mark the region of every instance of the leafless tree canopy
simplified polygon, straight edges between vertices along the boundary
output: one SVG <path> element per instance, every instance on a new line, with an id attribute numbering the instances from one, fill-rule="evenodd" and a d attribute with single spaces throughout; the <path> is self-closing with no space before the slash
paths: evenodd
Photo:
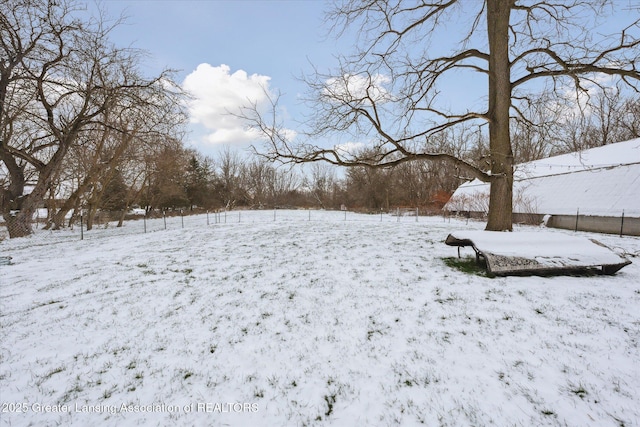
<path id="1" fill-rule="evenodd" d="M 266 157 L 294 163 L 321 161 L 344 166 L 390 167 L 414 160 L 443 160 L 468 176 L 492 183 L 487 230 L 511 230 L 512 192 L 514 155 L 513 122 L 530 127 L 540 126 L 541 100 L 567 99 L 567 87 L 573 90 L 575 105 L 583 105 L 597 87 L 606 88 L 614 78 L 619 89 L 639 93 L 640 21 L 626 15 L 617 29 L 606 19 L 615 11 L 615 1 L 457 0 L 411 1 L 365 0 L 346 0 L 337 3 L 327 16 L 332 32 L 359 36 L 355 50 L 350 56 L 342 56 L 336 70 L 316 70 L 305 78 L 309 88 L 308 101 L 314 112 L 308 119 L 306 130 L 293 139 L 276 116 L 278 97 L 274 97 L 270 113 L 249 107 L 244 116 L 268 139 L 267 148 L 258 151 Z M 440 136 L 458 128 L 481 129 L 488 137 L 487 170 L 471 156 L 477 149 L 456 153 L 442 148 Z M 445 89 L 468 81 L 477 81 L 470 94 L 455 103 Z M 338 134 L 366 143 L 366 147 L 356 150 L 323 141 L 335 141 Z"/>
<path id="2" fill-rule="evenodd" d="M 80 197 L 90 192 L 89 199 L 98 197 L 109 175 L 113 176 L 116 165 L 125 155 L 131 155 L 134 144 L 155 143 L 174 135 L 185 118 L 180 108 L 181 91 L 172 83 L 168 70 L 153 78 L 144 77 L 139 70 L 142 52 L 114 47 L 109 41 L 109 34 L 117 20 L 111 24 L 103 16 L 94 21 L 78 20 L 77 5 L 73 0 L 51 1 L 10 0 L 3 4 L 0 15 L 0 158 L 3 167 L 2 212 L 12 237 L 31 234 L 30 221 L 36 209 L 41 207 L 47 194 L 62 192 L 57 186 L 66 178 L 66 187 L 70 186 L 69 179 L 75 178 L 79 184 L 52 220 L 56 227 Z"/>

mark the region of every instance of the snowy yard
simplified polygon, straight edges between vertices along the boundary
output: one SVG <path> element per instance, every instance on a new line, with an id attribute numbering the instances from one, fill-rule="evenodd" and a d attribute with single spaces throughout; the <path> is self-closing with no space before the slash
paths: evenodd
<path id="1" fill-rule="evenodd" d="M 640 238 L 592 235 L 621 253 L 633 254 L 632 263 L 614 276 L 490 278 L 449 268 L 443 258 L 457 256 L 457 250 L 442 243 L 450 230 L 482 228 L 484 224 L 432 218 L 401 218 L 335 213 L 315 213 L 309 222 L 306 212 L 279 212 L 275 221 L 273 212 L 243 212 L 236 222 L 205 225 L 110 237 L 105 229 L 101 238 L 51 240 L 37 237 L 0 242 L 0 253 L 13 256 L 12 265 L 0 266 L 0 426 L 98 425 L 365 426 L 508 426 L 640 426 Z"/>

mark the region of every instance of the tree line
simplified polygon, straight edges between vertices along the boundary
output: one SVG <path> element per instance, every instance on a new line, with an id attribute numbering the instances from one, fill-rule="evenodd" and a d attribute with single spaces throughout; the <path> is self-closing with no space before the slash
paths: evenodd
<path id="1" fill-rule="evenodd" d="M 295 208 L 340 209 L 344 206 L 354 210 L 377 212 L 401 206 L 439 210 L 457 184 L 457 180 L 438 168 L 430 168 L 427 163 L 407 165 L 387 170 L 376 170 L 368 168 L 352 168 L 341 176 L 339 170 L 328 165 L 318 164 L 310 165 L 306 170 L 279 165 L 265 159 L 225 147 L 214 157 L 204 155 L 197 151 L 176 145 L 148 158 L 144 169 L 146 176 L 137 183 L 130 180 L 131 172 L 126 170 L 126 164 L 118 165 L 95 186 L 102 191 L 88 194 L 82 206 L 88 213 L 88 222 L 98 210 L 124 215 L 133 207 L 144 208 L 147 215 L 157 215 L 162 212 L 185 210 L 192 211 L 246 208 L 256 209 Z"/>
<path id="2" fill-rule="evenodd" d="M 343 170 L 331 165 L 315 162 L 299 168 L 283 165 L 262 156 L 251 156 L 226 146 L 215 157 L 205 156 L 197 151 L 175 144 L 145 158 L 144 179 L 133 180 L 131 171 L 127 172 L 127 164 L 121 164 L 98 186 L 105 189 L 98 199 L 87 199 L 88 210 L 99 209 L 124 213 L 132 206 L 143 207 L 149 213 L 171 210 L 193 210 L 197 208 L 211 210 L 242 208 L 265 209 L 284 207 L 339 209 L 344 206 L 350 209 L 368 212 L 391 211 L 397 207 L 418 208 L 423 212 L 438 212 L 461 183 L 472 178 L 452 165 L 421 161 L 405 162 L 389 168 L 353 167 Z M 540 125 L 533 126 L 528 122 L 512 120 L 511 127 L 515 164 L 596 147 L 640 137 L 640 99 L 624 96 L 621 91 L 609 88 L 594 92 L 584 107 L 590 109 L 590 115 L 570 114 L 571 108 L 542 98 L 530 107 L 529 115 L 536 115 Z M 459 157 L 483 170 L 489 170 L 489 146 L 486 134 L 479 128 L 467 128 L 440 133 L 432 142 L 440 152 Z"/>

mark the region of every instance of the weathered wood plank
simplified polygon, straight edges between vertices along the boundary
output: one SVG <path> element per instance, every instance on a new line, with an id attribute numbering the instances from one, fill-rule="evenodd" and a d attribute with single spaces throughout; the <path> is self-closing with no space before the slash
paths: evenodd
<path id="1" fill-rule="evenodd" d="M 617 254 L 600 242 L 585 237 L 564 235 L 560 233 L 538 232 L 502 232 L 480 231 L 457 231 L 449 234 L 445 241 L 447 245 L 460 247 L 469 246 L 473 248 L 476 253 L 477 258 L 485 258 L 488 272 L 495 275 L 539 274 L 561 274 L 590 269 L 597 269 L 605 274 L 614 274 L 622 268 L 632 262 Z"/>

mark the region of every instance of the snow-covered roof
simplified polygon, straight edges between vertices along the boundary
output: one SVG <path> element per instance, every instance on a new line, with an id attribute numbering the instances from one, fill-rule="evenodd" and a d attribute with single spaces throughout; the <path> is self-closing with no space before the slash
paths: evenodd
<path id="1" fill-rule="evenodd" d="M 640 163 L 640 138 L 636 138 L 628 141 L 616 143 L 581 151 L 537 160 L 517 165 L 514 172 L 517 179 L 531 178 L 588 170 L 592 170 Z"/>
<path id="2" fill-rule="evenodd" d="M 579 209 L 580 215 L 619 216 L 624 211 L 625 216 L 640 217 L 640 138 L 582 151 L 538 160 L 517 165 L 514 172 L 514 212 L 521 213 L 558 214 L 575 214 Z M 477 211 L 488 205 L 489 184 L 476 180 L 462 184 L 456 191 L 444 209 Z"/>

